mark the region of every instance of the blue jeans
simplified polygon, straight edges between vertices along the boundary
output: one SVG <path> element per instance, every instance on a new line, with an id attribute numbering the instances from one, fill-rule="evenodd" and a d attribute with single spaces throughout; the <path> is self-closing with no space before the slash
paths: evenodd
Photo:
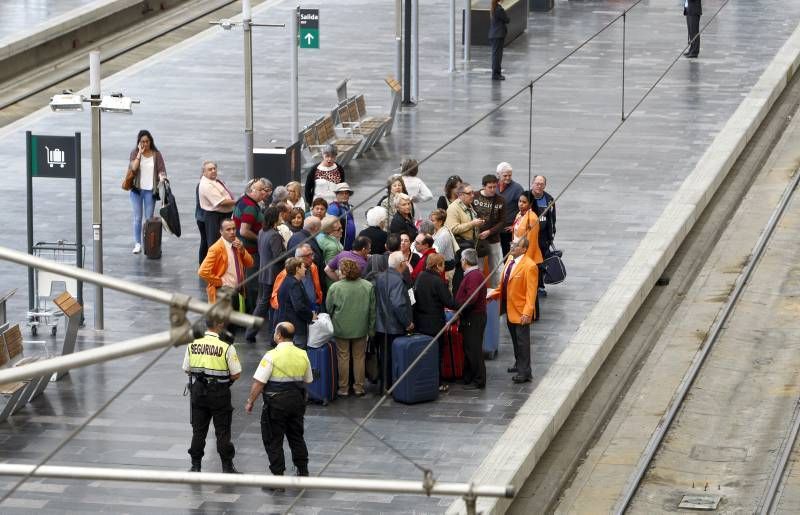
<path id="1" fill-rule="evenodd" d="M 145 219 L 152 218 L 154 213 L 155 201 L 152 190 L 143 190 L 131 189 L 130 196 L 133 212 L 133 234 L 135 243 L 142 244 L 142 230 L 143 212 Z"/>

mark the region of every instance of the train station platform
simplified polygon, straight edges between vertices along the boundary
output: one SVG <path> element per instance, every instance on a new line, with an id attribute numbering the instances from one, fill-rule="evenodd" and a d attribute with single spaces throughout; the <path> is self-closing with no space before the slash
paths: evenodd
<path id="1" fill-rule="evenodd" d="M 528 143 L 533 142 L 531 173 L 548 176 L 548 191 L 559 196 L 557 245 L 563 249 L 569 276 L 565 283 L 550 287 L 533 330 L 534 383 L 514 386 L 505 370 L 513 358 L 507 332 L 503 328 L 499 357 L 488 363 L 488 385 L 484 391 L 466 391 L 456 384 L 436 402 L 411 406 L 387 402 L 356 439 L 331 463 L 324 475 L 421 480 L 419 467 L 430 468 L 439 481 L 517 482 L 529 471 L 674 251 L 781 87 L 797 66 L 799 5 L 768 0 L 726 4 L 703 34 L 699 60 L 679 59 L 633 114 L 628 113 L 683 50 L 687 28 L 679 6 L 641 3 L 626 16 L 625 105 L 629 117 L 621 127 L 622 25 L 619 20 L 534 84 L 532 135 L 529 140 L 530 93 L 525 91 L 423 163 L 420 176 L 436 193 L 453 172 L 476 184 L 501 161 L 511 162 L 517 182 L 529 184 Z M 197 232 L 194 226 L 194 192 L 203 159 L 217 160 L 222 178 L 235 190 L 243 191 L 243 121 L 241 33 L 212 29 L 103 81 L 103 92 L 122 91 L 141 100 L 132 116 L 103 115 L 105 273 L 202 298 L 205 290 L 196 277 Z M 505 82 L 491 82 L 487 47 L 473 47 L 471 62 L 448 73 L 447 0 L 420 3 L 420 85 L 417 106 L 400 111 L 393 132 L 364 157 L 350 163 L 347 176 L 357 204 L 385 186 L 385 179 L 404 157 L 423 158 L 520 90 L 587 40 L 633 3 L 605 0 L 558 2 L 552 13 L 531 13 L 528 31 L 504 51 Z M 191 432 L 181 364 L 183 349 L 174 349 L 144 372 L 139 379 L 50 460 L 49 464 L 186 470 Z M 328 112 L 336 103 L 335 85 L 348 77 L 350 93 L 364 93 L 371 113 L 388 112 L 390 100 L 384 77 L 394 69 L 393 2 L 329 0 L 320 11 L 320 50 L 300 50 L 300 126 Z M 130 513 L 271 512 L 286 510 L 298 492 L 270 495 L 256 489 L 31 479 L 4 504 L 4 512 L 104 511 L 111 505 Z M 4 461 L 34 463 L 44 457 L 153 359 L 149 353 L 75 371 L 0 427 L 0 455 Z M 163 259 L 155 261 L 131 254 L 130 203 L 120 185 L 129 153 L 141 128 L 149 129 L 164 157 L 183 220 L 184 237 L 165 237 Z M 25 249 L 25 130 L 46 134 L 83 133 L 85 242 L 91 242 L 89 113 L 54 113 L 44 109 L 0 130 L 0 158 L 9 172 L 1 185 L 9 230 L 0 233 L 0 246 Z M 256 145 L 289 134 L 289 39 L 285 28 L 256 28 L 254 71 Z M 87 288 L 87 327 L 80 332 L 79 350 L 168 328 L 167 309 L 106 290 L 104 332 L 92 331 L 92 288 Z M 296 513 L 442 512 L 459 509 L 455 499 L 400 495 L 319 492 L 303 496 Z M 305 423 L 313 474 L 318 472 L 378 398 L 338 399 L 327 407 L 309 406 Z M 238 344 L 246 378 L 234 386 L 234 437 L 239 471 L 259 473 L 267 470 L 258 417 L 242 410 L 251 375 L 265 347 Z M 73 187 L 66 180 L 35 180 L 35 241 L 74 240 L 71 212 Z M 9 304 L 9 318 L 23 321 L 27 305 L 24 268 L 5 263 L 0 269 L 1 289 L 19 288 Z M 255 22 L 284 23 L 296 3 L 271 0 L 254 9 Z M 203 470 L 218 470 L 219 462 L 210 437 Z M 723 2 L 708 2 L 700 26 L 710 21 Z M 479 508 L 501 512 L 505 505 L 481 501 Z M 579 173 L 608 135 L 616 131 L 602 151 Z M 434 209 L 431 202 L 417 206 L 417 214 Z M 14 480 L 0 480 L 0 495 Z M 363 226 L 363 207 L 355 218 Z"/>

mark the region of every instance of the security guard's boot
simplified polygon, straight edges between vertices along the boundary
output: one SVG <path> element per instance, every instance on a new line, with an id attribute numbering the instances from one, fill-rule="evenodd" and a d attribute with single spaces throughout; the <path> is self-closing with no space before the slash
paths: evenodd
<path id="1" fill-rule="evenodd" d="M 267 493 L 284 493 L 285 489 L 281 487 L 270 487 L 264 486 L 261 490 Z M 283 476 L 283 472 L 279 474 L 272 474 L 275 476 Z"/>
<path id="2" fill-rule="evenodd" d="M 189 472 L 201 472 L 201 461 L 199 460 L 192 460 L 192 464 L 190 470 L 189 468 Z"/>
<path id="3" fill-rule="evenodd" d="M 309 476 L 309 472 L 307 467 L 298 467 L 296 471 L 296 476 Z"/>
<path id="4" fill-rule="evenodd" d="M 222 463 L 222 469 L 223 473 L 241 474 L 240 473 L 235 467 L 232 461 L 226 461 Z"/>

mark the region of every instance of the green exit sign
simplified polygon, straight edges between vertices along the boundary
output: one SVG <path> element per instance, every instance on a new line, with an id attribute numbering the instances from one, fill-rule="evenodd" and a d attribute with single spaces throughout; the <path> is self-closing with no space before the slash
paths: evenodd
<path id="1" fill-rule="evenodd" d="M 299 44 L 300 48 L 319 49 L 319 9 L 299 9 Z"/>
<path id="2" fill-rule="evenodd" d="M 300 28 L 300 48 L 304 48 L 319 49 L 319 28 Z"/>

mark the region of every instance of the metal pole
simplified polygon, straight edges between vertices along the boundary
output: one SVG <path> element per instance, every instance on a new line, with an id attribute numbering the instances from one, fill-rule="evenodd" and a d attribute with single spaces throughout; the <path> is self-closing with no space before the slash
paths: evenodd
<path id="1" fill-rule="evenodd" d="M 52 374 L 57 372 L 66 371 L 92 364 L 100 363 L 127 356 L 165 347 L 174 344 L 176 336 L 172 331 L 165 331 L 142 337 L 77 352 L 10 368 L 0 370 L 0 379 L 3 383 L 21 381 Z M 187 327 L 185 336 L 188 338 L 191 334 L 191 330 Z"/>
<path id="2" fill-rule="evenodd" d="M 32 135 L 31 131 L 26 131 L 26 161 L 27 165 L 26 182 L 26 196 L 27 203 L 26 207 L 27 229 L 27 251 L 29 255 L 33 255 L 33 206 L 32 183 L 32 152 L 34 151 L 32 143 Z M 35 305 L 34 301 L 35 297 L 34 284 L 34 268 L 29 266 L 27 271 L 28 273 L 28 303 L 29 311 L 33 311 Z"/>
<path id="3" fill-rule="evenodd" d="M 174 294 L 167 291 L 148 287 L 138 283 L 134 283 L 48 260 L 4 247 L 0 247 L 0 258 L 9 261 L 77 279 L 160 303 L 170 305 L 174 304 Z M 263 323 L 263 319 L 235 311 L 231 311 L 228 321 L 241 327 L 258 327 Z M 192 298 L 187 307 L 188 311 L 205 315 L 215 306 Z"/>
<path id="4" fill-rule="evenodd" d="M 451 73 L 455 72 L 456 66 L 456 31 L 455 0 L 450 0 L 449 3 L 449 72 Z"/>
<path id="5" fill-rule="evenodd" d="M 102 203 L 101 136 L 101 120 L 100 103 L 101 99 L 100 86 L 100 52 L 95 50 L 89 53 L 90 66 L 91 129 L 92 135 L 92 193 L 93 197 L 92 206 L 93 248 L 93 270 L 99 274 L 103 274 Z M 103 295 L 103 290 L 100 285 L 96 285 L 95 290 L 94 319 L 94 329 L 99 330 L 104 330 Z"/>
<path id="6" fill-rule="evenodd" d="M 528 168 L 528 185 L 531 190 L 532 188 L 532 153 L 533 151 L 532 146 L 533 124 L 533 104 L 534 100 L 533 95 L 533 82 L 531 82 L 529 88 L 530 86 L 530 94 L 529 117 L 529 145 Z"/>
<path id="7" fill-rule="evenodd" d="M 245 486 L 316 490 L 336 490 L 366 492 L 402 493 L 441 496 L 461 496 L 470 494 L 481 497 L 512 498 L 514 494 L 514 486 L 475 486 L 465 483 L 434 483 L 432 487 L 428 487 L 421 481 L 319 477 L 275 476 L 267 474 L 237 474 L 158 471 L 151 469 L 140 469 L 63 466 L 16 464 L 0 464 L 0 476 L 28 476 L 68 479 L 88 479 L 118 481 L 153 482 L 177 484 L 211 484 L 235 486 Z"/>
<path id="8" fill-rule="evenodd" d="M 411 96 L 411 24 L 411 14 L 412 0 L 404 0 L 403 19 L 403 75 L 402 79 L 403 89 L 403 105 L 414 105 Z"/>
<path id="9" fill-rule="evenodd" d="M 245 179 L 248 181 L 254 177 L 253 158 L 254 139 L 253 134 L 253 98 L 252 57 L 252 17 L 250 0 L 242 0 L 242 21 L 244 45 L 244 85 L 245 107 L 245 126 L 244 130 L 245 142 L 245 160 L 244 158 Z"/>
<path id="10" fill-rule="evenodd" d="M 402 82 L 402 39 L 401 35 L 402 29 L 402 0 L 395 0 L 395 43 L 396 48 L 395 63 L 395 75 L 398 81 Z"/>
<path id="11" fill-rule="evenodd" d="M 465 0 L 464 17 L 463 15 L 464 24 L 463 28 L 464 48 L 464 60 L 466 64 L 470 61 L 471 45 L 471 0 Z"/>
<path id="12" fill-rule="evenodd" d="M 622 40 L 622 70 L 621 93 L 621 120 L 625 122 L 625 72 L 626 50 L 626 15 L 627 11 L 624 11 L 622 18 L 623 23 Z"/>
<path id="13" fill-rule="evenodd" d="M 419 0 L 411 0 L 412 2 L 411 28 L 412 36 L 412 72 L 411 97 L 415 102 L 419 102 Z"/>
<path id="14" fill-rule="evenodd" d="M 75 180 L 76 202 L 76 210 L 75 214 L 76 224 L 76 267 L 83 268 L 84 265 L 83 260 L 82 215 L 82 189 L 81 166 L 81 133 L 76 131 L 74 140 L 75 168 L 76 173 Z M 79 280 L 77 283 L 77 301 L 82 306 L 84 305 L 83 296 L 83 282 Z M 80 318 L 83 323 L 83 311 Z"/>
<path id="15" fill-rule="evenodd" d="M 291 71 L 290 86 L 291 90 L 290 94 L 291 104 L 291 133 L 289 142 L 292 144 L 298 140 L 299 136 L 299 53 L 298 49 L 299 43 L 298 36 L 299 38 L 298 28 L 299 6 L 290 17 L 290 28 L 291 62 Z"/>

